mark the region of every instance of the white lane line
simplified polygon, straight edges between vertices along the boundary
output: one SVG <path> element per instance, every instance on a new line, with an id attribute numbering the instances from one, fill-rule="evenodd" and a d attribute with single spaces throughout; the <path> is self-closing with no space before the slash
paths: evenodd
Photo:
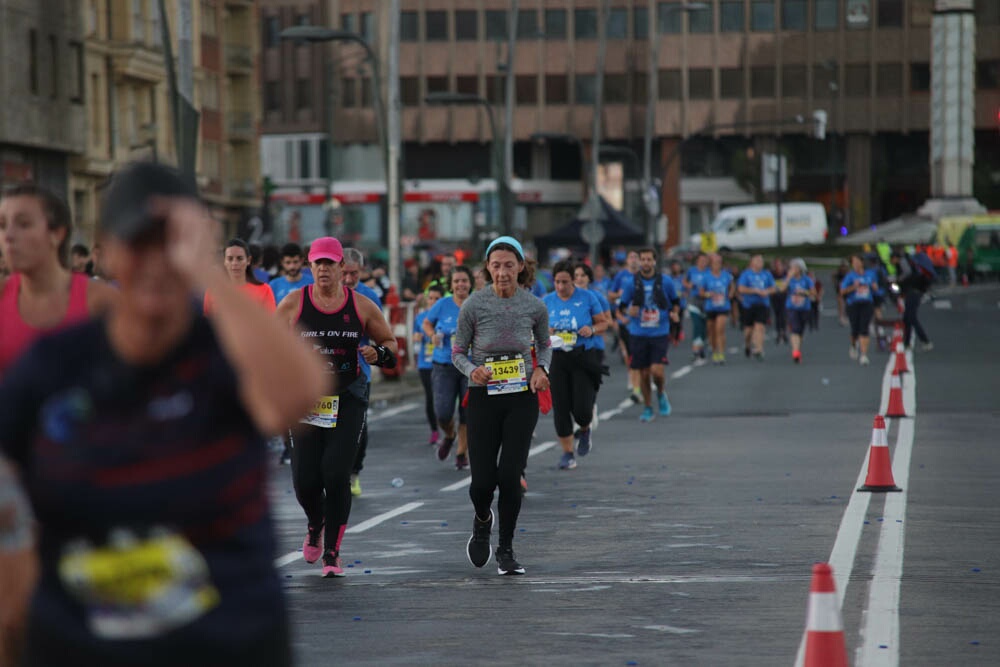
<path id="1" fill-rule="evenodd" d="M 693 366 L 689 364 L 681 368 L 671 374 L 671 379 L 678 379 L 683 377 L 692 371 Z"/>
<path id="2" fill-rule="evenodd" d="M 933 306 L 935 309 L 950 310 L 952 309 L 952 302 L 947 299 L 935 299 L 933 302 Z"/>
<path id="3" fill-rule="evenodd" d="M 344 533 L 354 534 L 366 531 L 382 523 L 387 520 L 418 508 L 425 504 L 422 502 L 412 502 L 375 516 L 359 524 L 348 528 Z M 277 558 L 274 562 L 275 568 L 281 568 L 301 558 L 302 554 L 301 551 L 294 551 Z"/>
<path id="4" fill-rule="evenodd" d="M 412 410 L 418 407 L 419 403 L 414 402 L 405 404 L 374 414 L 369 417 L 369 422 L 375 421 L 395 416 Z"/>
<path id="5" fill-rule="evenodd" d="M 862 643 L 856 654 L 855 667 L 898 667 L 900 657 L 900 631 L 899 612 L 901 581 L 904 559 L 906 506 L 908 497 L 908 480 L 915 429 L 915 424 L 910 411 L 911 418 L 898 420 L 898 431 L 893 456 L 893 479 L 903 492 L 887 494 L 871 583 L 861 631 Z M 911 359 L 907 358 L 911 369 L 904 391 L 904 401 L 915 413 L 915 396 L 916 380 Z"/>
<path id="6" fill-rule="evenodd" d="M 611 418 L 620 414 L 634 403 L 630 399 L 625 399 L 615 408 L 599 414 L 599 420 L 606 420 Z"/>
<path id="7" fill-rule="evenodd" d="M 457 482 L 441 488 L 439 492 L 449 492 L 458 490 L 471 485 L 471 475 L 465 477 Z M 531 457 L 544 452 L 554 447 L 558 443 L 555 441 L 547 441 L 537 445 L 529 450 L 528 456 Z"/>

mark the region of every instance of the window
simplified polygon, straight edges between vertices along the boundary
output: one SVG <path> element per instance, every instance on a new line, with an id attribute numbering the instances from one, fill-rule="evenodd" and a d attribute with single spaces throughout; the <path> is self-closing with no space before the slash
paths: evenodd
<path id="1" fill-rule="evenodd" d="M 415 42 L 419 40 L 419 27 L 418 23 L 419 17 L 418 13 L 414 11 L 402 11 L 400 14 L 400 42 Z"/>
<path id="2" fill-rule="evenodd" d="M 678 7 L 677 2 L 659 2 L 657 5 L 657 21 L 659 34 L 676 34 L 681 32 L 681 16 L 682 12 Z"/>
<path id="3" fill-rule="evenodd" d="M 219 144 L 212 142 L 202 142 L 201 169 L 202 174 L 212 180 L 218 180 L 220 173 L 220 167 Z"/>
<path id="4" fill-rule="evenodd" d="M 829 95 L 834 95 L 838 90 L 838 67 L 836 63 L 831 62 L 814 65 L 812 70 L 813 84 L 813 97 L 820 98 Z"/>
<path id="5" fill-rule="evenodd" d="M 88 0 L 85 21 L 85 36 L 88 37 L 96 36 L 98 32 L 98 17 L 97 0 Z"/>
<path id="6" fill-rule="evenodd" d="M 311 142 L 308 140 L 299 140 L 299 178 L 308 179 L 312 177 Z"/>
<path id="7" fill-rule="evenodd" d="M 59 81 L 60 77 L 59 64 L 60 59 L 59 54 L 59 46 L 57 36 L 53 34 L 49 36 L 50 66 L 50 79 L 51 89 L 50 93 L 52 99 L 57 99 L 59 95 Z"/>
<path id="8" fill-rule="evenodd" d="M 341 15 L 341 20 L 340 24 L 342 29 L 347 32 L 357 32 L 356 21 L 356 17 L 354 14 L 346 13 Z"/>
<path id="9" fill-rule="evenodd" d="M 675 69 L 671 70 L 658 70 L 658 95 L 660 100 L 677 100 L 681 99 L 681 81 L 680 70 Z"/>
<path id="10" fill-rule="evenodd" d="M 507 30 L 508 12 L 504 10 L 488 10 L 485 12 L 486 24 L 486 40 L 507 40 Z"/>
<path id="11" fill-rule="evenodd" d="M 312 104 L 311 89 L 311 81 L 307 78 L 300 78 L 296 80 L 295 89 L 295 108 L 298 110 L 308 109 Z"/>
<path id="12" fill-rule="evenodd" d="M 548 9 L 544 11 L 545 29 L 545 37 L 548 39 L 565 39 L 567 35 L 567 13 L 565 9 Z"/>
<path id="13" fill-rule="evenodd" d="M 835 30 L 839 24 L 839 17 L 838 0 L 813 0 L 814 4 L 814 28 L 817 30 Z"/>
<path id="14" fill-rule="evenodd" d="M 365 108 L 371 108 L 373 105 L 373 93 L 372 80 L 369 76 L 361 79 L 361 106 Z"/>
<path id="15" fill-rule="evenodd" d="M 785 65 L 782 69 L 782 83 L 781 85 L 783 98 L 805 98 L 807 86 L 807 68 L 803 65 Z"/>
<path id="16" fill-rule="evenodd" d="M 448 92 L 450 89 L 447 76 L 428 76 L 426 79 L 427 93 L 444 92 Z"/>
<path id="17" fill-rule="evenodd" d="M 506 75 L 499 75 L 497 76 L 486 76 L 486 98 L 492 104 L 499 105 L 505 103 Z"/>
<path id="18" fill-rule="evenodd" d="M 806 0 L 783 0 L 782 5 L 782 30 L 805 30 L 807 23 L 807 15 Z"/>
<path id="19" fill-rule="evenodd" d="M 598 32 L 598 21 L 596 9 L 576 9 L 574 12 L 574 36 L 576 40 L 593 39 L 597 38 Z"/>
<path id="20" fill-rule="evenodd" d="M 200 93 L 201 103 L 203 107 L 216 110 L 220 108 L 219 101 L 219 80 L 217 75 L 210 73 L 206 73 L 200 85 Z"/>
<path id="21" fill-rule="evenodd" d="M 447 12 L 443 11 L 429 11 L 425 13 L 425 39 L 428 41 L 448 41 L 449 37 L 448 20 Z"/>
<path id="22" fill-rule="evenodd" d="M 750 68 L 750 92 L 752 98 L 766 98 L 775 96 L 775 71 L 773 67 L 769 66 L 762 66 Z"/>
<path id="23" fill-rule="evenodd" d="M 720 32 L 743 32 L 745 27 L 744 4 L 741 0 L 737 1 L 724 1 L 720 3 Z"/>
<path id="24" fill-rule="evenodd" d="M 318 145 L 319 179 L 329 180 L 331 176 L 330 169 L 330 143 L 328 139 L 323 138 L 318 141 Z"/>
<path id="25" fill-rule="evenodd" d="M 104 102 L 102 101 L 101 78 L 99 74 L 93 73 L 91 76 L 91 95 L 95 101 L 94 108 L 90 110 L 91 132 L 91 143 L 96 146 L 101 144 L 102 118 L 102 114 L 104 106 Z"/>
<path id="26" fill-rule="evenodd" d="M 614 8 L 610 10 L 606 27 L 606 34 L 608 39 L 622 40 L 628 38 L 628 17 L 626 8 Z"/>
<path id="27" fill-rule="evenodd" d="M 361 12 L 361 35 L 364 40 L 370 44 L 374 43 L 376 33 L 374 16 L 372 12 Z"/>
<path id="28" fill-rule="evenodd" d="M 149 6 L 148 11 L 150 18 L 150 28 L 151 40 L 153 47 L 157 49 L 162 48 L 162 31 L 160 9 L 158 0 L 149 0 Z"/>
<path id="29" fill-rule="evenodd" d="M 568 103 L 568 81 L 566 75 L 545 75 L 544 83 L 545 87 L 545 103 L 551 105 L 565 104 Z"/>
<path id="30" fill-rule="evenodd" d="M 751 11 L 751 30 L 757 32 L 767 32 L 775 30 L 775 15 L 774 0 L 752 0 Z"/>
<path id="31" fill-rule="evenodd" d="M 517 20 L 517 40 L 533 40 L 538 39 L 539 35 L 538 14 L 534 9 L 522 9 L 518 11 Z"/>
<path id="32" fill-rule="evenodd" d="M 517 75 L 515 78 L 515 85 L 516 101 L 518 105 L 535 105 L 538 103 L 537 82 L 537 77 L 534 75 Z"/>
<path id="33" fill-rule="evenodd" d="M 1000 88 L 1000 60 L 990 60 L 986 61 L 980 61 L 976 63 L 976 87 L 979 89 L 996 89 Z"/>
<path id="34" fill-rule="evenodd" d="M 931 76 L 929 63 L 910 63 L 910 90 L 913 92 L 927 92 L 930 88 Z"/>
<path id="35" fill-rule="evenodd" d="M 605 103 L 612 104 L 623 104 L 628 102 L 628 77 L 624 74 L 605 74 L 603 85 L 603 98 Z"/>
<path id="36" fill-rule="evenodd" d="M 280 15 L 269 16 L 265 19 L 264 42 L 265 48 L 272 48 L 277 47 L 280 41 L 281 23 Z"/>
<path id="37" fill-rule="evenodd" d="M 648 12 L 646 7 L 635 7 L 633 10 L 633 35 L 635 39 L 648 39 Z"/>
<path id="38" fill-rule="evenodd" d="M 478 39 L 478 16 L 476 10 L 459 10 L 454 13 L 456 41 L 474 41 Z"/>
<path id="39" fill-rule="evenodd" d="M 904 10 L 904 4 L 903 0 L 878 0 L 878 9 L 877 13 L 878 27 L 902 27 Z"/>
<path id="40" fill-rule="evenodd" d="M 902 63 L 880 63 L 877 67 L 876 91 L 879 96 L 897 96 L 901 94 L 903 89 L 902 72 Z"/>
<path id="41" fill-rule="evenodd" d="M 709 33 L 713 32 L 713 23 L 714 25 L 712 6 L 709 2 L 704 8 L 695 10 L 688 11 L 688 31 L 691 33 Z"/>
<path id="42" fill-rule="evenodd" d="M 73 41 L 69 43 L 69 61 L 73 77 L 70 83 L 69 96 L 70 101 L 78 104 L 82 104 L 84 100 L 85 90 L 85 67 L 82 43 Z"/>
<path id="43" fill-rule="evenodd" d="M 301 13 L 296 15 L 295 21 L 295 25 L 300 26 L 307 26 L 311 25 L 311 16 L 307 13 Z"/>
<path id="44" fill-rule="evenodd" d="M 706 68 L 702 69 L 690 69 L 688 73 L 688 96 L 690 99 L 701 100 L 712 99 L 714 95 L 712 75 L 712 69 Z"/>
<path id="45" fill-rule="evenodd" d="M 868 96 L 870 93 L 870 70 L 868 64 L 845 65 L 845 94 L 850 97 L 857 97 Z"/>
<path id="46" fill-rule="evenodd" d="M 143 0 L 132 0 L 131 7 L 131 41 L 140 43 L 145 42 L 145 23 L 143 5 Z"/>
<path id="47" fill-rule="evenodd" d="M 934 0 L 911 0 L 908 4 L 909 8 L 910 24 L 915 27 L 927 27 L 931 25 L 932 16 L 934 7 Z M 977 5 L 981 5 L 986 4 L 981 2 Z"/>
<path id="48" fill-rule="evenodd" d="M 415 76 L 404 76 L 399 78 L 400 84 L 400 100 L 402 105 L 408 107 L 418 106 L 420 103 L 420 89 L 419 78 Z"/>
<path id="49" fill-rule="evenodd" d="M 344 78 L 341 82 L 341 106 L 345 108 L 353 108 L 357 106 L 357 96 L 356 79 L 352 78 Z"/>
<path id="50" fill-rule="evenodd" d="M 474 76 L 456 76 L 456 93 L 479 95 L 478 84 L 478 77 L 473 75 Z"/>
<path id="51" fill-rule="evenodd" d="M 638 105 L 646 105 L 649 99 L 648 80 L 645 72 L 639 72 L 637 71 L 632 74 L 633 78 L 632 83 L 632 103 Z"/>
<path id="52" fill-rule="evenodd" d="M 264 101 L 265 111 L 272 112 L 280 111 L 281 107 L 281 98 L 280 85 L 278 81 L 268 81 L 265 83 L 264 96 Z"/>
<path id="53" fill-rule="evenodd" d="M 723 99 L 739 99 L 743 97 L 744 93 L 744 87 L 743 70 L 739 68 L 729 68 L 725 69 L 720 69 L 720 97 Z"/>
<path id="54" fill-rule="evenodd" d="M 208 0 L 202 0 L 200 7 L 201 19 L 201 34 L 208 36 L 217 36 L 217 16 L 215 4 Z"/>
<path id="55" fill-rule="evenodd" d="M 574 104 L 593 104 L 596 100 L 596 75 L 578 74 L 575 77 Z"/>
<path id="56" fill-rule="evenodd" d="M 1000 3 L 990 2 L 984 0 L 975 1 L 975 23 L 978 26 L 993 25 L 1000 25 Z"/>

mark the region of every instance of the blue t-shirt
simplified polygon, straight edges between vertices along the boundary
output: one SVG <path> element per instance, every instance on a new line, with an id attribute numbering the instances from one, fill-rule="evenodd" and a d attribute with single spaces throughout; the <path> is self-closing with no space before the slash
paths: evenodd
<path id="1" fill-rule="evenodd" d="M 433 363 L 452 364 L 452 338 L 456 331 L 457 327 L 460 308 L 455 302 L 452 296 L 440 298 L 426 314 L 426 319 L 434 328 L 435 333 L 441 333 L 444 337 L 443 344 L 434 348 Z"/>
<path id="2" fill-rule="evenodd" d="M 776 285 L 772 274 L 768 270 L 754 271 L 750 269 L 746 269 L 741 274 L 737 283 L 738 287 L 745 287 L 757 289 L 763 289 L 772 288 Z M 769 296 L 764 296 L 757 294 L 740 294 L 741 305 L 745 308 L 749 308 L 760 305 L 769 306 L 770 303 Z"/>
<path id="3" fill-rule="evenodd" d="M 645 294 L 644 305 L 637 317 L 629 317 L 628 328 L 630 336 L 649 337 L 669 336 L 670 326 L 669 313 L 673 306 L 678 304 L 679 300 L 673 286 L 673 282 L 661 274 L 657 274 L 650 278 L 639 278 Z M 634 300 L 635 283 L 634 278 L 632 282 L 624 282 L 620 302 L 622 306 L 631 306 Z M 666 309 L 659 309 L 653 300 L 653 288 L 655 280 L 661 282 L 663 292 L 668 301 Z"/>
<path id="4" fill-rule="evenodd" d="M 811 299 L 807 293 L 816 287 L 814 281 L 809 277 L 804 275 L 797 278 L 789 278 L 787 282 L 787 288 L 786 307 L 788 310 L 807 311 L 811 309 Z"/>
<path id="5" fill-rule="evenodd" d="M 303 272 L 298 280 L 293 283 L 288 280 L 286 276 L 279 276 L 274 279 L 268 284 L 274 294 L 275 300 L 278 305 L 286 295 L 295 290 L 314 283 L 312 276 L 308 275 Z"/>
<path id="6" fill-rule="evenodd" d="M 591 282 L 589 289 L 605 297 L 606 297 L 611 285 L 610 279 L 606 276 L 600 279 L 597 279 Z"/>
<path id="7" fill-rule="evenodd" d="M 603 306 L 595 293 L 586 289 L 575 288 L 569 299 L 563 300 L 556 292 L 546 295 L 542 300 L 549 312 L 549 326 L 557 335 L 564 334 L 575 335 L 581 327 L 588 326 L 593 327 L 595 318 L 604 312 Z M 573 346 L 585 349 L 598 349 L 597 340 L 602 337 L 593 335 L 587 338 L 577 336 Z"/>
<path id="8" fill-rule="evenodd" d="M 611 282 L 611 287 L 609 291 L 616 292 L 621 292 L 625 284 L 631 285 L 634 281 L 634 274 L 627 269 L 623 268 L 616 274 Z"/>
<path id="9" fill-rule="evenodd" d="M 678 296 L 681 309 L 685 309 L 687 304 L 686 297 L 686 289 L 683 282 L 683 276 L 675 276 L 671 274 L 668 276 L 673 284 L 675 292 Z"/>
<path id="10" fill-rule="evenodd" d="M 253 268 L 253 273 L 257 280 L 263 284 L 268 284 L 271 279 L 270 274 L 266 270 L 261 267 Z"/>
<path id="11" fill-rule="evenodd" d="M 354 290 L 357 293 L 370 299 L 381 311 L 382 305 L 381 300 L 373 289 L 360 282 Z M 358 356 L 359 360 L 359 368 L 369 382 L 371 381 L 371 367 L 359 352 Z M 359 347 L 370 345 L 370 338 L 365 334 L 359 341 Z"/>
<path id="12" fill-rule="evenodd" d="M 692 306 L 702 307 L 704 301 L 699 295 L 704 283 L 704 278 L 709 272 L 707 269 L 703 271 L 698 269 L 697 266 L 690 266 L 687 271 L 684 278 L 690 285 L 689 301 Z"/>
<path id="13" fill-rule="evenodd" d="M 865 274 L 871 278 L 872 282 L 872 290 L 874 297 L 880 298 L 884 297 L 885 293 L 883 288 L 884 280 L 883 281 L 884 272 L 878 268 L 870 268 L 865 271 Z"/>
<path id="14" fill-rule="evenodd" d="M 733 276 L 727 271 L 723 269 L 718 277 L 708 270 L 703 273 L 702 280 L 703 289 L 707 294 L 704 307 L 706 312 L 721 313 L 728 313 L 731 308 L 729 296 L 729 291 L 733 281 Z"/>
<path id="15" fill-rule="evenodd" d="M 852 305 L 861 302 L 873 302 L 873 289 L 875 289 L 876 283 L 873 276 L 868 273 L 860 274 L 853 271 L 845 276 L 840 286 L 841 290 L 845 289 L 853 285 L 858 285 L 855 290 L 847 294 L 845 300 L 847 305 Z"/>
<path id="16" fill-rule="evenodd" d="M 612 318 L 610 302 L 607 300 L 606 295 L 597 291 L 591 290 L 597 297 L 601 305 L 602 312 L 607 313 L 608 317 Z M 605 342 L 603 336 L 595 336 L 597 343 L 596 349 L 603 350 L 605 349 Z"/>
<path id="17" fill-rule="evenodd" d="M 423 331 L 423 323 L 428 315 L 426 311 L 416 315 L 414 322 L 414 331 L 420 333 L 420 341 L 416 352 L 417 364 L 417 368 L 422 370 L 431 369 L 432 366 L 434 347 L 432 338 L 427 336 Z"/>

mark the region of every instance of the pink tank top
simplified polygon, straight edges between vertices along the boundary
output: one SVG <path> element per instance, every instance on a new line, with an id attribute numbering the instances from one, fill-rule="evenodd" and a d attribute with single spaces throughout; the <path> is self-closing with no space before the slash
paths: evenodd
<path id="1" fill-rule="evenodd" d="M 46 329 L 39 329 L 26 324 L 20 314 L 18 307 L 18 298 L 21 282 L 21 274 L 15 273 L 10 276 L 0 294 L 0 377 L 26 348 L 36 339 L 45 334 L 65 327 L 88 318 L 89 314 L 87 303 L 87 286 L 90 279 L 84 274 L 76 273 L 72 274 L 68 307 L 63 319 L 54 327 Z"/>

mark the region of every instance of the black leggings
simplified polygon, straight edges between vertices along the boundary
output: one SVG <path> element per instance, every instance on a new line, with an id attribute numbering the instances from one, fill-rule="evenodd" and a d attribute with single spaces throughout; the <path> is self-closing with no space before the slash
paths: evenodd
<path id="1" fill-rule="evenodd" d="M 865 337 L 869 337 L 869 328 L 874 312 L 874 306 L 872 302 L 868 301 L 858 301 L 845 307 L 849 320 L 852 338 Z"/>
<path id="2" fill-rule="evenodd" d="M 362 470 L 367 451 L 368 439 L 368 423 L 365 418 L 359 438 L 359 444 L 354 459 L 352 470 L 352 474 L 359 474 Z M 366 402 L 370 396 L 370 389 L 371 385 L 369 381 L 365 388 Z"/>
<path id="3" fill-rule="evenodd" d="M 581 352 L 560 351 L 553 351 L 550 373 L 550 385 L 552 398 L 554 423 L 557 436 L 568 437 L 574 433 L 574 420 L 583 429 L 588 428 L 591 422 L 597 387 L 595 387 L 592 375 L 585 370 L 581 357 L 585 355 L 594 358 L 595 365 L 600 365 L 600 350 L 588 350 Z"/>
<path id="4" fill-rule="evenodd" d="M 501 545 L 511 545 L 521 505 L 520 478 L 526 466 L 532 433 L 537 423 L 539 410 L 537 395 L 529 390 L 508 395 L 488 396 L 486 388 L 473 386 L 469 388 L 468 413 L 468 435 L 471 472 L 470 496 L 478 517 L 489 516 L 495 489 L 499 488 L 499 533 Z"/>
<path id="5" fill-rule="evenodd" d="M 903 314 L 904 330 L 904 345 L 910 346 L 912 333 L 915 332 L 919 340 L 924 343 L 928 343 L 929 339 L 918 318 L 919 309 L 923 297 L 923 293 L 916 291 L 907 291 L 904 295 L 904 310 Z"/>
<path id="6" fill-rule="evenodd" d="M 349 392 L 340 395 L 338 419 L 336 428 L 328 429 L 301 424 L 295 435 L 292 453 L 292 476 L 297 499 L 305 513 L 310 526 L 326 526 L 324 537 L 324 550 L 339 550 L 339 543 L 347 524 L 351 508 L 350 477 L 366 416 L 366 403 Z"/>
<path id="7" fill-rule="evenodd" d="M 786 301 L 787 292 L 776 292 L 770 296 L 771 305 L 774 316 L 774 326 L 778 338 L 787 338 L 787 324 Z"/>
<path id="8" fill-rule="evenodd" d="M 419 376 L 424 390 L 425 400 L 425 413 L 432 432 L 438 431 L 438 424 L 434 407 L 434 398 L 432 380 L 432 368 L 419 369 Z"/>

